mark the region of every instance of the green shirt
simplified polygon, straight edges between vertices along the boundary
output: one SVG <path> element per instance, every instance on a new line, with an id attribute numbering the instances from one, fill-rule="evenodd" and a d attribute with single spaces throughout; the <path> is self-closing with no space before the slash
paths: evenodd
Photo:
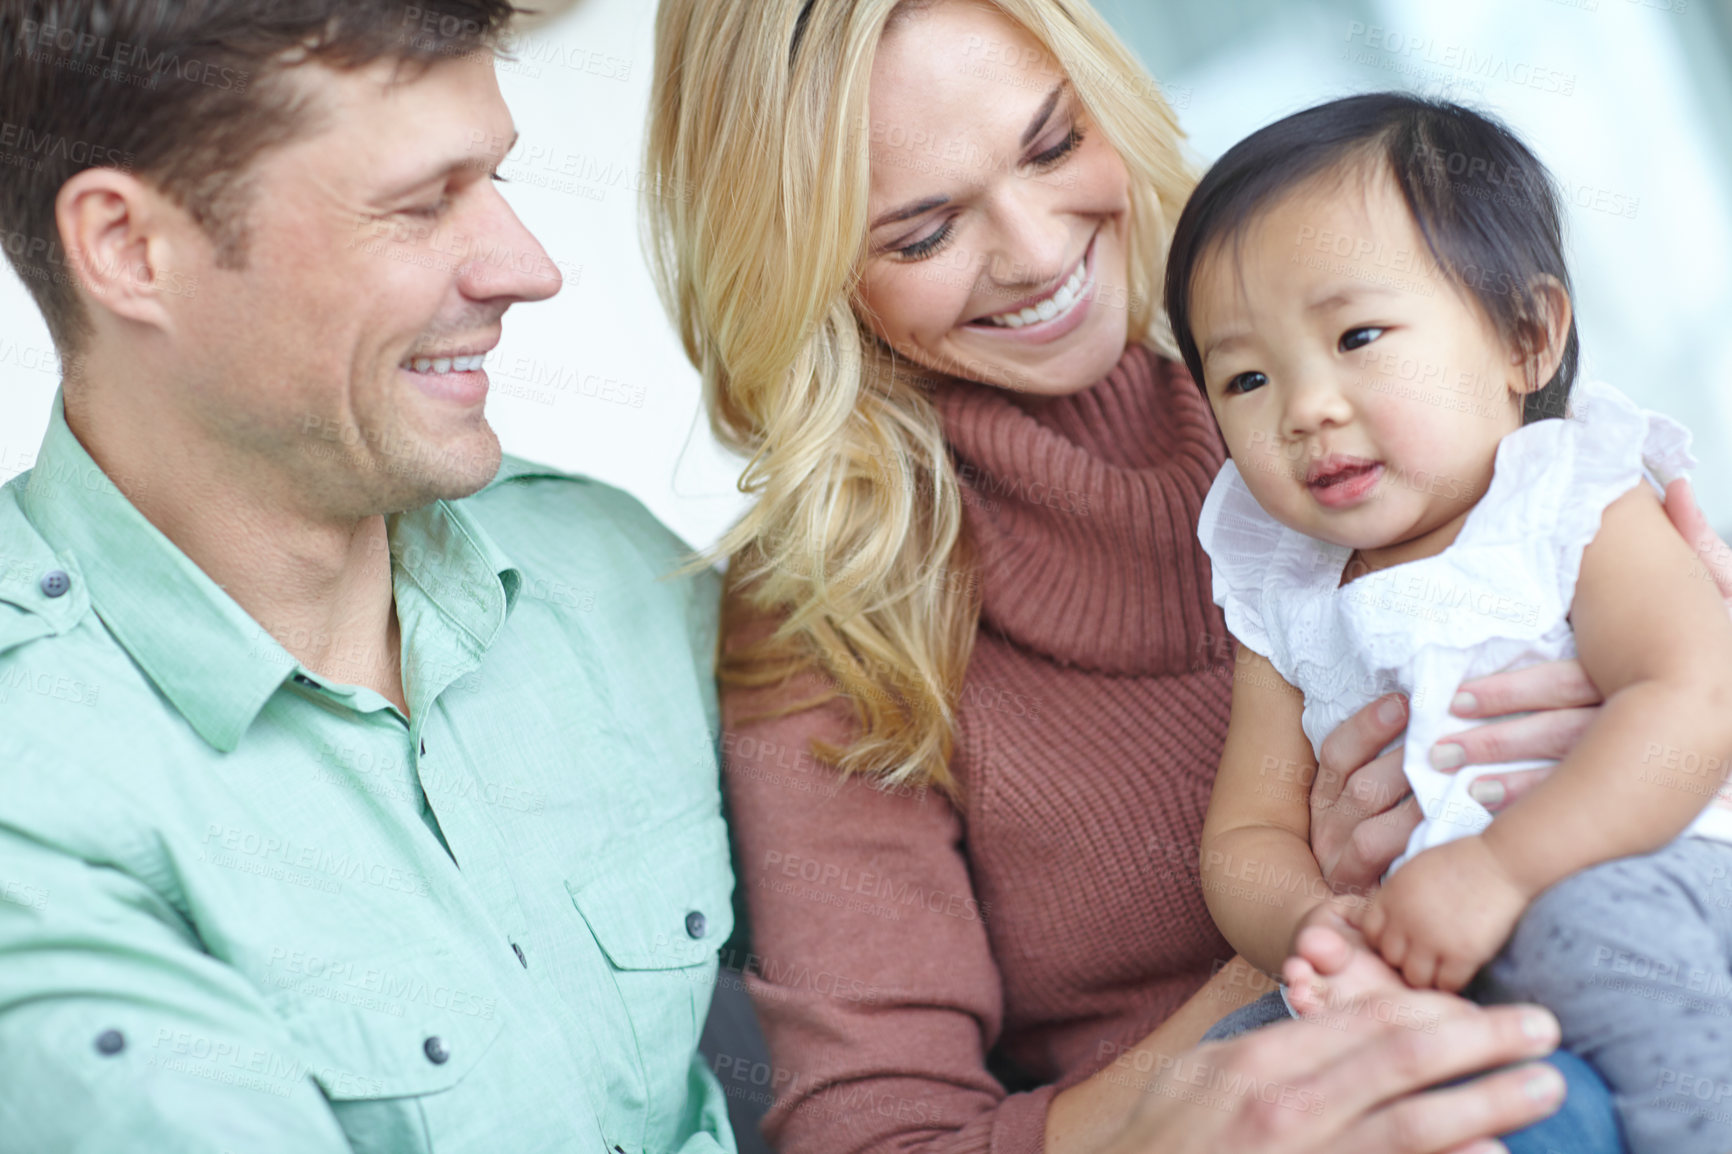
<path id="1" fill-rule="evenodd" d="M 510 458 L 486 490 L 387 518 L 408 716 L 369 688 L 328 683 L 308 670 L 138 512 L 91 458 L 66 426 L 59 393 L 35 467 L 0 489 L 0 1150 L 188 1152 L 709 1152 L 735 1150 L 720 1086 L 695 1049 L 732 919 L 728 843 L 720 809 L 713 657 L 718 593 L 713 573 L 665 580 L 684 550 L 635 500 L 610 487 Z"/>

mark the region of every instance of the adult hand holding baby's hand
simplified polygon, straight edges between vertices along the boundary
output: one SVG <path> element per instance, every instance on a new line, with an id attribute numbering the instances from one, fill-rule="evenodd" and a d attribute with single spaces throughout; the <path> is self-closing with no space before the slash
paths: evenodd
<path id="1" fill-rule="evenodd" d="M 1372 898 L 1357 923 L 1367 942 L 1412 986 L 1454 992 L 1463 988 L 1482 965 L 1491 960 L 1508 940 L 1532 896 L 1511 876 L 1482 837 L 1465 837 L 1421 853 L 1398 870 Z"/>

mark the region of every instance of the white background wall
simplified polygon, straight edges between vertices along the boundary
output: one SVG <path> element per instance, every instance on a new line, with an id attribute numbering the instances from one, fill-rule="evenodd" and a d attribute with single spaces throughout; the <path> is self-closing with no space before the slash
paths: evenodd
<path id="1" fill-rule="evenodd" d="M 1320 99 L 1364 89 L 1403 86 L 1468 100 L 1505 115 L 1560 177 L 1573 201 L 1570 224 L 1586 369 L 1691 425 L 1698 437 L 1700 499 L 1718 525 L 1732 530 L 1732 201 L 1726 119 L 1712 97 L 1725 89 L 1725 52 L 1703 44 L 1706 0 L 1168 0 L 1097 0 L 1163 81 L 1204 162 L 1260 124 Z M 698 384 L 654 295 L 637 242 L 636 201 L 651 62 L 653 5 L 646 0 L 579 0 L 574 7 L 516 42 L 517 63 L 501 63 L 501 85 L 523 139 L 503 168 L 505 196 L 567 273 L 564 290 L 550 302 L 513 308 L 489 368 L 496 387 L 488 411 L 508 451 L 604 479 L 632 491 L 692 545 L 708 545 L 743 508 L 732 484 L 739 465 L 716 448 L 698 412 Z M 58 377 L 47 332 L 22 285 L 10 271 L 0 275 L 0 480 L 30 466 Z"/>
<path id="2" fill-rule="evenodd" d="M 1456 100 L 1503 117 L 1557 177 L 1569 206 L 1566 225 L 1585 375 L 1610 381 L 1644 405 L 1677 417 L 1694 431 L 1698 498 L 1724 536 L 1732 527 L 1732 129 L 1732 0 L 1094 0 L 1163 82 L 1201 160 L 1211 160 L 1254 128 L 1322 100 L 1361 91 L 1400 88 Z"/>

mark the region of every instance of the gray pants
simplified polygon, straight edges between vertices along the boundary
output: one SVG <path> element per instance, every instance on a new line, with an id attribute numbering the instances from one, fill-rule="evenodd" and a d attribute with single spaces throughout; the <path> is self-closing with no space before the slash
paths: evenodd
<path id="1" fill-rule="evenodd" d="M 1261 997 L 1232 1012 L 1218 1021 L 1206 1032 L 1201 1041 L 1210 1042 L 1229 1039 L 1250 1031 L 1281 1021 L 1288 1020 L 1291 1016 L 1280 994 L 1278 990 Z"/>
<path id="2" fill-rule="evenodd" d="M 1610 1086 L 1631 1154 L 1725 1154 L 1732 1149 L 1732 845 L 1686 837 L 1652 855 L 1622 859 L 1584 871 L 1547 890 L 1528 910 L 1504 951 L 1478 975 L 1467 993 L 1479 1002 L 1537 1002 L 1553 1010 L 1563 1026 L 1562 1046 L 1592 1063 Z"/>

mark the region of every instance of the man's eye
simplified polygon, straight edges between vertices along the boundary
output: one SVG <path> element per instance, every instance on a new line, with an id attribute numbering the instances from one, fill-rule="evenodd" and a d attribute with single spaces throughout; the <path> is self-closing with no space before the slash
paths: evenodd
<path id="1" fill-rule="evenodd" d="M 1238 374 L 1230 379 L 1224 387 L 1224 391 L 1229 394 L 1250 392 L 1268 383 L 1267 375 L 1257 371 L 1249 371 Z"/>
<path id="2" fill-rule="evenodd" d="M 439 216 L 447 206 L 447 201 L 443 199 L 433 204 L 403 210 L 406 214 L 430 219 Z"/>
<path id="3" fill-rule="evenodd" d="M 493 181 L 501 183 L 509 183 L 508 179 L 496 172 L 490 174 Z"/>
<path id="4" fill-rule="evenodd" d="M 1368 344 L 1375 340 L 1385 332 L 1384 328 L 1372 326 L 1367 326 L 1348 330 L 1340 337 L 1339 348 L 1341 352 L 1351 352 Z"/>

